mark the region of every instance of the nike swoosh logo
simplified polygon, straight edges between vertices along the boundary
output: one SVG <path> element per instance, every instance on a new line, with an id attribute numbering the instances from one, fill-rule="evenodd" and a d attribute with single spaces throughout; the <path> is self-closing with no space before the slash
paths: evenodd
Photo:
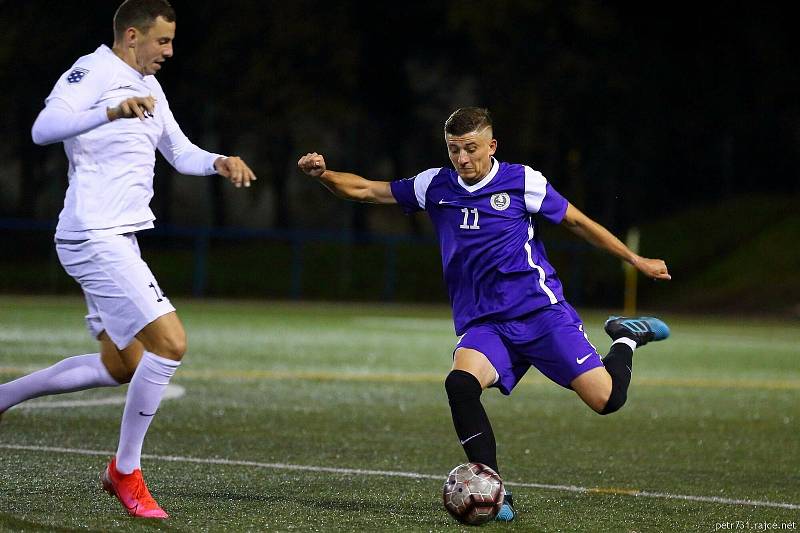
<path id="1" fill-rule="evenodd" d="M 483 432 L 479 432 L 479 433 L 467 438 L 468 439 L 460 440 L 460 443 L 463 445 L 473 439 L 481 435 L 482 433 Z"/>
<path id="2" fill-rule="evenodd" d="M 576 360 L 577 364 L 582 365 L 587 359 L 593 355 L 594 354 L 590 353 L 581 358 L 576 358 Z"/>
<path id="3" fill-rule="evenodd" d="M 125 89 L 129 89 L 132 88 L 132 85 L 125 85 L 117 87 L 117 90 Z"/>
<path id="4" fill-rule="evenodd" d="M 452 204 L 457 202 L 455 201 L 447 201 L 443 199 L 442 198 L 439 202 L 440 205 L 445 204 Z"/>
<path id="5" fill-rule="evenodd" d="M 140 410 L 139 415 L 147 417 L 151 417 L 155 415 L 156 414 L 155 412 L 151 414 L 147 414 Z"/>

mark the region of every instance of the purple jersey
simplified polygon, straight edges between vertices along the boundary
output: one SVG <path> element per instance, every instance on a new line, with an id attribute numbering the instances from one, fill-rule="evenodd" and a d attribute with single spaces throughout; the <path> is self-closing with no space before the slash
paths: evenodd
<path id="1" fill-rule="evenodd" d="M 425 209 L 432 220 L 439 239 L 444 276 L 452 306 L 456 333 L 461 336 L 471 325 L 488 320 L 510 320 L 563 300 L 563 289 L 554 269 L 550 264 L 538 235 L 537 221 L 540 217 L 557 224 L 564 218 L 568 203 L 547 181 L 542 174 L 525 165 L 501 163 L 493 159 L 492 169 L 481 181 L 473 185 L 466 184 L 452 168 L 429 169 L 414 177 L 391 182 L 391 189 L 394 197 L 407 213 Z"/>

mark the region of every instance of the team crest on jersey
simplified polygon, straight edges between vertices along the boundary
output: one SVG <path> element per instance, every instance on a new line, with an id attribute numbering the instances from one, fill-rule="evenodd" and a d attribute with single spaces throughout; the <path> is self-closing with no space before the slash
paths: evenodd
<path id="1" fill-rule="evenodd" d="M 68 74 L 67 79 L 68 83 L 72 84 L 81 82 L 82 80 L 89 72 L 88 70 L 81 68 L 75 68 Z"/>
<path id="2" fill-rule="evenodd" d="M 493 208 L 498 211 L 503 211 L 507 209 L 510 205 L 510 198 L 507 193 L 504 192 L 491 195 L 490 203 Z"/>

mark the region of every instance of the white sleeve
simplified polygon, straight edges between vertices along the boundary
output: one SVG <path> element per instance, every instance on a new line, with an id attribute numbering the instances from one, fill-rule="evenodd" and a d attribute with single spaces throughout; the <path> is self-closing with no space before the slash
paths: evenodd
<path id="1" fill-rule="evenodd" d="M 441 170 L 441 168 L 432 168 L 420 173 L 414 177 L 414 190 L 417 201 L 421 209 L 425 209 L 426 205 L 426 193 L 433 179 Z"/>
<path id="2" fill-rule="evenodd" d="M 33 142 L 38 145 L 45 145 L 58 142 L 79 135 L 109 122 L 108 116 L 105 108 L 97 108 L 79 112 L 72 112 L 63 100 L 56 99 L 51 101 L 40 113 L 34 123 L 31 131 Z"/>
<path id="3" fill-rule="evenodd" d="M 539 172 L 534 170 L 528 166 L 524 166 L 525 176 L 525 191 L 524 196 L 526 208 L 529 213 L 538 213 L 546 194 L 547 179 Z"/>
<path id="4" fill-rule="evenodd" d="M 77 61 L 72 68 L 62 75 L 45 101 L 46 107 L 38 116 L 32 128 L 32 138 L 35 143 L 41 145 L 59 142 L 87 131 L 109 122 L 104 106 L 95 107 L 106 88 L 108 82 L 107 77 L 102 75 L 102 69 L 88 55 Z"/>
<path id="5" fill-rule="evenodd" d="M 67 71 L 59 78 L 50 94 L 45 101 L 48 106 L 56 100 L 61 101 L 66 107 L 74 112 L 79 112 L 87 110 L 95 106 L 112 81 L 104 68 L 103 64 L 90 55 L 81 58 Z"/>
<path id="6" fill-rule="evenodd" d="M 206 151 L 194 145 L 182 131 L 173 116 L 164 97 L 162 112 L 164 116 L 164 131 L 157 147 L 167 160 L 178 172 L 188 175 L 208 175 L 215 174 L 214 162 L 219 158 L 224 156 Z"/>

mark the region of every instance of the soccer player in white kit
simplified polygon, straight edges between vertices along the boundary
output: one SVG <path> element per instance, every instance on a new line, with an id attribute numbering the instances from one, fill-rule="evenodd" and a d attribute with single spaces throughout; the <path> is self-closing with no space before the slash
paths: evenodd
<path id="1" fill-rule="evenodd" d="M 33 397 L 129 383 L 117 452 L 101 475 L 103 488 L 117 497 L 131 516 L 151 518 L 168 518 L 146 488 L 139 464 L 143 440 L 167 385 L 186 351 L 186 334 L 174 308 L 140 255 L 135 232 L 153 227 L 154 215 L 150 209 L 156 147 L 180 173 L 192 175 L 221 174 L 235 185 L 248 187 L 255 176 L 242 159 L 210 153 L 192 144 L 179 128 L 155 74 L 173 53 L 172 43 L 175 35 L 175 12 L 167 0 L 125 0 L 114 15 L 114 48 L 102 45 L 94 52 L 79 59 L 56 83 L 32 129 L 33 141 L 41 145 L 63 141 L 69 164 L 69 185 L 55 234 L 57 254 L 64 269 L 82 286 L 88 309 L 86 320 L 90 333 L 100 341 L 100 353 L 72 356 L 50 367 L 0 386 L 0 414 L 17 404 Z"/>

